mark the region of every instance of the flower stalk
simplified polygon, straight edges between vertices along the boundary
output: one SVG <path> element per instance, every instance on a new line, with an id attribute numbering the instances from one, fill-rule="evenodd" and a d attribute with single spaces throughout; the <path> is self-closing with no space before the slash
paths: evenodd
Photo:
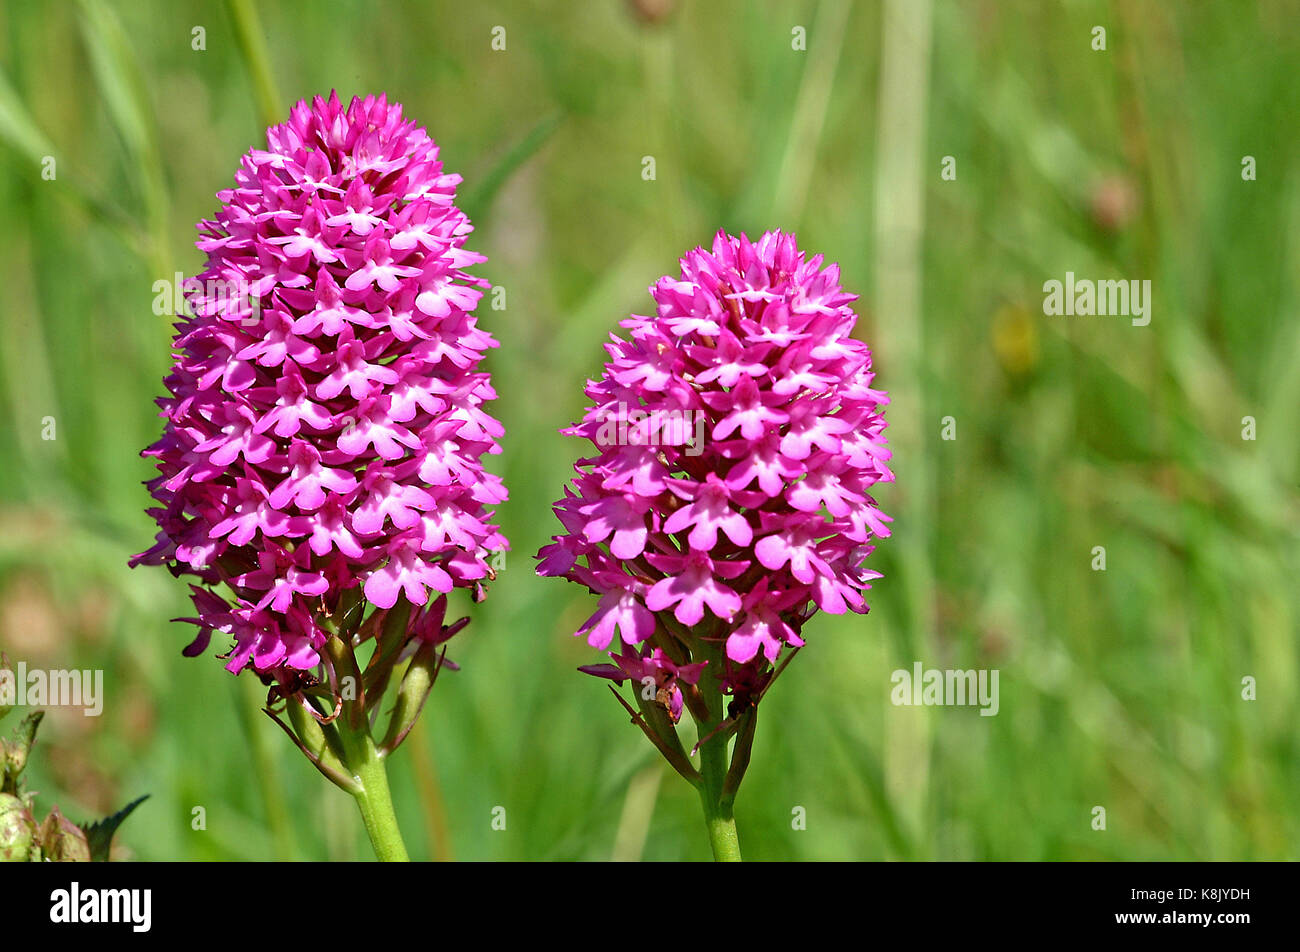
<path id="1" fill-rule="evenodd" d="M 297 693 L 284 697 L 282 688 L 271 687 L 266 711 L 323 776 L 355 799 L 376 857 L 382 861 L 405 861 L 409 859 L 393 807 L 386 769 L 386 758 L 405 740 L 415 725 L 443 665 L 455 667 L 445 660 L 445 641 L 467 624 L 466 617 L 450 625 L 444 624 L 446 597 L 415 614 L 403 602 L 391 610 L 375 611 L 362 622 L 346 625 L 325 644 L 322 656 L 326 667 L 326 681 L 304 684 Z M 384 729 L 379 730 L 380 709 L 403 658 L 405 663 Z M 369 659 L 363 666 L 358 659 L 357 649 L 374 640 Z"/>
<path id="2" fill-rule="evenodd" d="M 728 745 L 732 734 L 724 726 L 724 698 L 717 673 L 720 669 L 721 650 L 705 648 L 704 654 L 709 662 L 701 676 L 698 690 L 707 712 L 705 719 L 696 721 L 700 762 L 701 781 L 698 786 L 710 842 L 715 861 L 741 861 L 741 856 L 733 809 L 736 789 L 728 790 L 727 781 L 731 766 L 728 760 Z"/>
<path id="3" fill-rule="evenodd" d="M 384 754 L 373 741 L 367 728 L 353 730 L 345 726 L 339 732 L 346 762 L 351 769 L 355 785 L 351 792 L 358 805 L 365 828 L 377 858 L 385 862 L 397 861 L 406 863 L 409 859 L 392 803 Z"/>

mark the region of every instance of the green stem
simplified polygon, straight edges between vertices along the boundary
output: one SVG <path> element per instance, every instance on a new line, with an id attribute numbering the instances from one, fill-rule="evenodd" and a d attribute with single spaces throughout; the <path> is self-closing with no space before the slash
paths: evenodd
<path id="1" fill-rule="evenodd" d="M 697 720 L 698 737 L 707 738 L 700 746 L 700 772 L 702 780 L 698 787 L 715 862 L 740 862 L 741 857 L 732 804 L 735 794 L 727 794 L 724 789 L 728 768 L 728 732 L 717 730 L 725 715 L 725 698 L 720 688 L 721 649 L 707 645 L 702 654 L 710 661 L 702 674 L 699 684 L 701 694 L 708 706 L 708 718 L 704 721 Z"/>
<path id="2" fill-rule="evenodd" d="M 720 736 L 706 743 L 701 749 L 703 783 L 700 789 L 706 824 L 715 861 L 722 862 L 741 862 L 738 837 L 731 802 L 721 794 L 726 772 L 726 739 Z"/>
<path id="3" fill-rule="evenodd" d="M 350 731 L 345 724 L 338 723 L 338 728 L 345 749 L 347 762 L 360 786 L 352 793 L 359 807 L 366 830 L 377 858 L 385 862 L 408 862 L 409 858 L 401 835 L 391 797 L 384 758 L 377 749 L 368 731 L 363 727 L 355 732 Z"/>

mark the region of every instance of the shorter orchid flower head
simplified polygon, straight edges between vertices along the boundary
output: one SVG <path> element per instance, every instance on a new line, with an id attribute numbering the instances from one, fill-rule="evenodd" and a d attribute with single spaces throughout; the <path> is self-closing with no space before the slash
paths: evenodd
<path id="1" fill-rule="evenodd" d="M 581 669 L 617 681 L 653 680 L 650 701 L 667 719 L 641 705 L 645 727 L 677 723 L 684 704 L 707 729 L 733 737 L 790 655 L 804 645 L 803 626 L 817 613 L 867 612 L 866 592 L 879 573 L 863 567 L 877 540 L 890 535 L 889 521 L 871 494 L 876 484 L 892 480 L 883 413 L 889 397 L 875 386 L 870 351 L 852 335 L 857 319 L 837 266 L 802 252 L 793 235 L 769 231 L 756 242 L 718 232 L 710 249 L 696 248 L 681 259 L 680 274 L 661 277 L 651 288 L 654 313 L 622 321 L 628 338 L 613 336 L 602 373 L 584 389 L 591 402 L 581 421 L 564 432 L 590 440 L 594 447 L 554 508 L 564 530 L 539 552 L 539 575 L 564 577 L 601 596 L 595 612 L 576 631 L 603 652 L 617 641 L 614 663 Z M 730 698 L 726 723 L 709 691 Z M 675 746 L 661 731 L 656 745 Z"/>

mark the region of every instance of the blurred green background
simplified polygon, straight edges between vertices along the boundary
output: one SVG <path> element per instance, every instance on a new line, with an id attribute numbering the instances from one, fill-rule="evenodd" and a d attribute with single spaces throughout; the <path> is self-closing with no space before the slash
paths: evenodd
<path id="1" fill-rule="evenodd" d="M 871 615 L 815 619 L 808 646 L 764 702 L 751 770 L 736 805 L 743 851 L 753 859 L 1295 859 L 1300 826 L 1300 759 L 1296 739 L 1300 436 L 1300 83 L 1300 10 L 1295 2 L 792 2 L 370 3 L 6 2 L 0 12 L 0 295 L 0 648 L 34 666 L 106 669 L 104 716 L 55 709 L 44 725 L 29 784 L 78 820 L 152 793 L 121 833 L 122 856 L 143 859 L 368 858 L 354 804 L 319 777 L 258 710 L 260 684 L 226 674 L 212 655 L 187 661 L 186 586 L 160 569 L 127 570 L 126 558 L 152 542 L 140 450 L 160 432 L 153 402 L 169 362 L 169 322 L 152 314 L 153 281 L 202 267 L 192 223 L 212 213 L 242 154 L 301 97 L 386 91 L 438 139 L 447 168 L 461 172 L 484 276 L 507 290 L 507 309 L 479 313 L 503 347 L 489 356 L 508 438 L 495 464 L 512 493 L 499 518 L 513 545 L 505 570 L 451 652 L 464 669 L 439 681 L 418 734 L 393 758 L 394 795 L 413 856 L 462 859 L 703 859 L 709 854 L 695 793 L 668 771 L 599 682 L 573 670 L 597 655 L 571 633 L 595 605 L 578 587 L 534 576 L 532 555 L 558 527 L 550 511 L 581 445 L 556 433 L 583 411 L 582 380 L 599 372 L 604 337 L 627 312 L 650 307 L 646 287 L 715 230 L 795 229 L 803 246 L 840 263 L 886 389 L 898 482 L 878 494 L 897 531 L 878 551 Z M 889 673 L 919 660 L 931 667 L 998 668 L 1002 709 L 893 707 Z M 1152 280 L 1153 320 L 1044 317 L 1042 283 L 1065 275 Z M 1257 678 L 1258 700 L 1242 700 L 1242 678 Z M 191 830 L 193 807 L 206 808 L 207 830 Z M 1106 547 L 1107 570 L 1092 571 L 1094 546 Z M 1257 180 L 1242 180 L 1242 157 L 1255 157 Z M 1092 829 L 1093 807 L 1106 807 L 1107 830 Z M 506 50 L 491 49 L 493 27 L 505 26 Z"/>

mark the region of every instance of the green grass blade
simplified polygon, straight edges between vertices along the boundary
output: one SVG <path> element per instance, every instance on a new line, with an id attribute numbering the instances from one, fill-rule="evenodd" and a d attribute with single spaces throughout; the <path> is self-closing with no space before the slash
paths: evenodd
<path id="1" fill-rule="evenodd" d="M 477 177 L 477 184 L 465 192 L 462 207 L 473 220 L 486 211 L 497 194 L 513 174 L 538 152 L 562 125 L 565 116 L 557 113 L 541 120 L 517 143 L 508 150 L 497 163 L 484 174 Z"/>
<path id="2" fill-rule="evenodd" d="M 269 54 L 256 6 L 251 0 L 227 0 L 226 5 L 234 26 L 240 54 L 248 69 L 256 97 L 261 121 L 268 127 L 282 121 L 284 108 L 272 72 Z"/>

